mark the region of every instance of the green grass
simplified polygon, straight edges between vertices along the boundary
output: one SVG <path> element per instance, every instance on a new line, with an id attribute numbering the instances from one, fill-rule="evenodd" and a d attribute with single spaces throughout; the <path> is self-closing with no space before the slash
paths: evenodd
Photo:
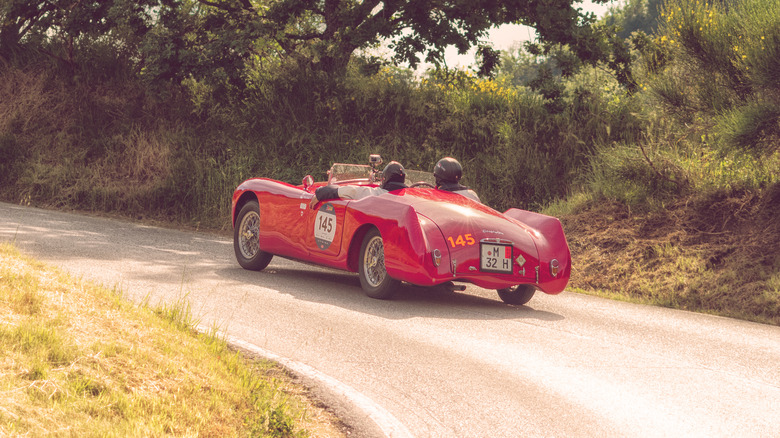
<path id="1" fill-rule="evenodd" d="M 201 334 L 193 330 L 194 320 L 185 301 L 155 308 L 133 306 L 114 291 L 75 280 L 55 270 L 21 255 L 10 245 L 1 243 L 0 248 L 0 379 L 0 436 L 196 436 L 215 437 L 232 436 L 305 437 L 315 431 L 318 436 L 341 436 L 335 420 L 301 396 L 302 390 L 292 385 L 285 372 L 269 362 L 248 360 L 213 333 Z"/>

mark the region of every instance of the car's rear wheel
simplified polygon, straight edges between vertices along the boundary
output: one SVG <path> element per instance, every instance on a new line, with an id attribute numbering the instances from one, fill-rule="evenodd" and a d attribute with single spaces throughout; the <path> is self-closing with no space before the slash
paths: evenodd
<path id="1" fill-rule="evenodd" d="M 359 261 L 359 276 L 362 288 L 369 297 L 379 299 L 388 299 L 394 294 L 400 284 L 400 281 L 393 279 L 388 275 L 385 267 L 384 250 L 383 240 L 380 233 L 376 228 L 372 228 L 365 236 L 362 242 Z"/>
<path id="2" fill-rule="evenodd" d="M 536 290 L 534 286 L 529 284 L 522 284 L 509 288 L 498 290 L 499 297 L 507 304 L 519 305 L 523 305 L 529 302 L 534 295 Z"/>
<path id="3" fill-rule="evenodd" d="M 246 203 L 240 210 L 236 220 L 236 225 L 234 231 L 234 249 L 237 261 L 245 269 L 259 271 L 264 269 L 270 262 L 273 256 L 272 254 L 262 251 L 259 247 L 260 215 L 258 202 L 253 200 Z"/>

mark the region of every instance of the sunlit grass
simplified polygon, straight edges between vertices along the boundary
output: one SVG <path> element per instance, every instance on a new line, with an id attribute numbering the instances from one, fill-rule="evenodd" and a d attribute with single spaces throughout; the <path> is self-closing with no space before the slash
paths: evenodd
<path id="1" fill-rule="evenodd" d="M 75 280 L 55 270 L 22 256 L 11 245 L 1 244 L 0 249 L 0 348 L 4 353 L 0 358 L 0 436 L 276 436 L 280 437 L 309 436 L 310 425 L 321 436 L 340 436 L 334 420 L 300 398 L 284 373 L 273 364 L 248 360 L 213 333 L 202 335 L 193 330 L 194 319 L 184 302 L 156 308 L 137 307 L 126 302 L 116 292 Z"/>

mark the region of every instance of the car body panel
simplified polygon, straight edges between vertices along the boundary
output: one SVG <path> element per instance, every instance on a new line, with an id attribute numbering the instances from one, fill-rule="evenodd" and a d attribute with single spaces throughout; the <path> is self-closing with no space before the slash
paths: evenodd
<path id="1" fill-rule="evenodd" d="M 455 193 L 424 187 L 409 188 L 355 200 L 337 199 L 319 202 L 314 210 L 308 207 L 315 189 L 325 183 L 295 185 L 263 178 L 253 178 L 242 183 L 233 194 L 233 224 L 240 208 L 247 200 L 256 199 L 260 207 L 259 247 L 267 253 L 357 273 L 360 247 L 364 235 L 372 227 L 378 228 L 383 240 L 386 271 L 392 278 L 421 286 L 431 286 L 451 281 L 472 283 L 484 288 L 501 289 L 520 284 L 531 284 L 549 294 L 559 293 L 566 287 L 571 270 L 570 252 L 559 219 L 523 210 L 513 209 L 500 213 L 487 206 Z M 482 244 L 487 254 L 501 253 L 503 258 L 511 253 L 511 273 L 491 272 L 479 263 Z M 349 180 L 338 184 L 376 185 L 369 180 Z M 441 262 L 437 267 L 433 260 L 434 249 L 441 253 Z M 557 260 L 558 270 L 553 276 L 550 264 L 553 259 Z"/>

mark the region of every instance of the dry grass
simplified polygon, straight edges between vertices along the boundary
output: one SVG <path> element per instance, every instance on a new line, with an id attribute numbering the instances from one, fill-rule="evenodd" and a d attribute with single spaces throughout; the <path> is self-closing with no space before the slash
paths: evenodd
<path id="1" fill-rule="evenodd" d="M 661 209 L 646 213 L 633 213 L 623 204 L 605 201 L 592 205 L 580 212 L 562 218 L 573 255 L 572 287 L 588 293 L 695 311 L 712 313 L 773 324 L 780 324 L 780 254 L 780 223 L 776 220 L 780 212 L 780 184 L 760 192 L 723 193 L 697 198 L 685 198 Z"/>
<path id="2" fill-rule="evenodd" d="M 116 293 L 72 279 L 50 268 L 21 256 L 9 245 L 0 245 L 0 348 L 4 353 L 0 358 L 0 436 L 284 436 L 344 436 L 342 425 L 324 409 L 306 399 L 304 389 L 296 386 L 285 372 L 271 363 L 248 360 L 213 336 L 200 335 L 187 328 L 187 310 L 177 312 L 183 319 L 171 320 L 169 311 L 136 307 L 124 301 Z"/>

